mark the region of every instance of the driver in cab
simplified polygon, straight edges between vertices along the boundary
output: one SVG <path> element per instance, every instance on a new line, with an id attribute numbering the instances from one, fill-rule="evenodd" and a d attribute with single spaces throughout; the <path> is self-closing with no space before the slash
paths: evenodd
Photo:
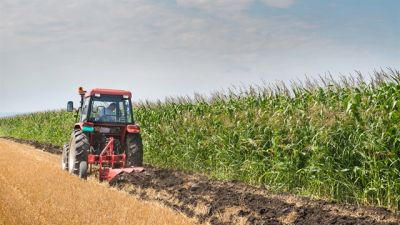
<path id="1" fill-rule="evenodd" d="M 114 103 L 110 103 L 109 106 L 100 112 L 100 121 L 109 122 L 115 122 L 116 120 L 116 104 Z"/>

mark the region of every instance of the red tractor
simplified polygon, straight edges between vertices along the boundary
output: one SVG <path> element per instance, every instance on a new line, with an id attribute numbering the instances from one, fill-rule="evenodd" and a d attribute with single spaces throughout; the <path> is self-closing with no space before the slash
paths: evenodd
<path id="1" fill-rule="evenodd" d="M 62 160 L 61 165 L 63 170 L 67 170 L 72 174 L 76 174 L 81 178 L 86 179 L 88 171 L 92 171 L 92 166 L 97 165 L 100 180 L 111 180 L 118 174 L 124 172 L 140 172 L 144 170 L 141 166 L 143 165 L 143 146 L 140 132 L 140 128 L 133 120 L 131 99 L 132 95 L 130 91 L 96 88 L 86 93 L 81 86 L 78 91 L 81 98 L 80 106 L 76 111 L 79 118 L 79 122 L 75 124 L 69 143 L 64 146 L 62 154 Z M 74 111 L 73 102 L 69 101 L 67 105 L 67 111 L 70 112 Z"/>

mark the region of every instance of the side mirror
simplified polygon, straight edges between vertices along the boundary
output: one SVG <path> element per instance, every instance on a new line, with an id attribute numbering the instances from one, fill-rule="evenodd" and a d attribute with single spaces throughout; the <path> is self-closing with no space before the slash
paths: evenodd
<path id="1" fill-rule="evenodd" d="M 67 112 L 73 112 L 74 107 L 73 106 L 73 102 L 72 101 L 68 101 L 67 106 Z"/>

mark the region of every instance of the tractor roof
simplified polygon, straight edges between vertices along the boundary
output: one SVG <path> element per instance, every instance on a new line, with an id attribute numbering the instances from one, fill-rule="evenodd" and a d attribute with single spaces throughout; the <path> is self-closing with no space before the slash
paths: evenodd
<path id="1" fill-rule="evenodd" d="M 85 97 L 94 96 L 96 94 L 113 95 L 128 95 L 130 99 L 132 95 L 130 91 L 123 90 L 107 89 L 97 88 L 95 88 L 85 94 Z"/>

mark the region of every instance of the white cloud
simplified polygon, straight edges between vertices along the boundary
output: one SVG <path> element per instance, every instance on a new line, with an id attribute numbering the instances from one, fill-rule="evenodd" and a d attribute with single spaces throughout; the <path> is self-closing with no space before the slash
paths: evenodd
<path id="1" fill-rule="evenodd" d="M 260 0 L 269 6 L 279 8 L 287 8 L 291 6 L 295 3 L 296 0 Z"/>
<path id="2" fill-rule="evenodd" d="M 249 4 L 250 3 L 254 1 L 255 0 L 176 0 L 177 4 L 181 6 L 192 7 L 198 8 L 204 10 L 212 12 L 222 12 L 220 11 L 229 12 L 237 12 L 242 10 L 246 8 Z"/>
<path id="3" fill-rule="evenodd" d="M 267 6 L 279 8 L 287 8 L 293 5 L 297 0 L 176 0 L 177 4 L 181 6 L 199 8 L 199 9 L 211 12 L 234 12 L 236 13 L 247 8 L 250 4 L 255 2 L 260 1 L 267 5 Z"/>
<path id="4" fill-rule="evenodd" d="M 142 49 L 151 49 L 149 52 L 167 50 L 179 51 L 184 54 L 205 54 L 224 57 L 230 54 L 255 54 L 281 48 L 281 51 L 297 46 L 313 37 L 306 32 L 314 26 L 293 18 L 287 17 L 271 17 L 267 19 L 261 19 L 253 18 L 241 12 L 253 0 L 177 0 L 178 5 L 186 7 L 195 7 L 208 11 L 211 15 L 185 13 L 183 8 L 175 9 L 144 0 L 126 1 L 86 0 L 88 1 L 71 0 L 69 5 L 62 6 L 51 1 L 30 0 L 26 2 L 10 1 L 6 4 L 0 5 L 4 13 L 0 14 L 1 51 L 37 46 L 43 48 L 78 48 L 84 46 L 96 49 L 128 49 L 135 51 Z"/>

